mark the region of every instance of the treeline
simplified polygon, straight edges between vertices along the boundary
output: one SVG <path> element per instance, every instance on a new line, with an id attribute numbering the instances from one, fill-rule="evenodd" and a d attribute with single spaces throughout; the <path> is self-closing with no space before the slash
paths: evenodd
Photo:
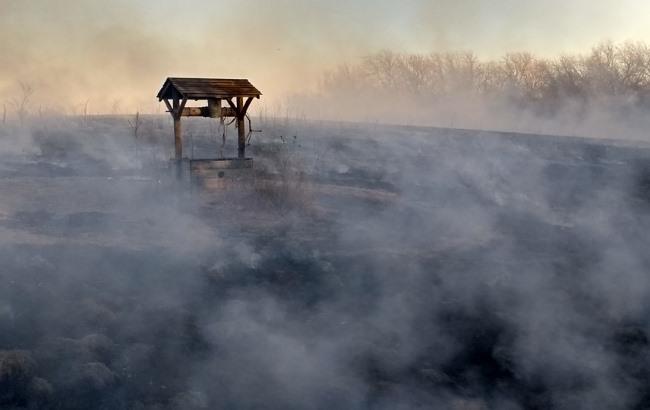
<path id="1" fill-rule="evenodd" d="M 608 42 L 595 46 L 587 55 L 565 55 L 551 59 L 538 57 L 529 52 L 510 53 L 497 60 L 481 61 L 472 52 L 457 53 L 408 54 L 384 51 L 367 56 L 355 65 L 342 65 L 324 75 L 321 86 L 324 93 L 331 96 L 345 94 L 404 97 L 425 101 L 430 101 L 447 97 L 504 97 L 516 103 L 551 113 L 565 101 L 585 102 L 602 97 L 608 98 L 615 97 L 626 105 L 650 106 L 650 48 L 643 42 L 630 42 L 619 44 Z"/>

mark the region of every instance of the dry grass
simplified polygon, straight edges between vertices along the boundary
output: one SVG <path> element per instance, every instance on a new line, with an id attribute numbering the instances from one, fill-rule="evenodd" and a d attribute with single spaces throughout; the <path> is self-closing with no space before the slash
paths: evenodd
<path id="1" fill-rule="evenodd" d="M 256 197 L 266 205 L 281 210 L 307 209 L 311 206 L 312 200 L 304 162 L 294 147 L 295 136 L 294 141 L 274 143 L 265 145 L 261 153 L 260 168 L 253 184 Z"/>
<path id="2" fill-rule="evenodd" d="M 36 364 L 29 352 L 21 350 L 8 350 L 6 351 L 0 351 L 0 383 L 14 383 L 27 381 L 32 377 Z"/>

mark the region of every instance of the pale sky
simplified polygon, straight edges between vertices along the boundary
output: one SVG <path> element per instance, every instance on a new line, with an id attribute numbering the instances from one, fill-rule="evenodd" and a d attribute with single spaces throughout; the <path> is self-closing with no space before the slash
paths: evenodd
<path id="1" fill-rule="evenodd" d="M 263 93 L 266 100 L 278 100 L 291 93 L 313 89 L 323 71 L 343 62 L 354 63 L 365 54 L 382 49 L 413 52 L 471 50 L 481 57 L 496 57 L 511 51 L 529 51 L 546 56 L 587 51 L 600 40 L 650 42 L 650 0 L 548 0 L 536 2 L 516 0 L 220 0 L 183 2 L 176 0 L 0 0 L 0 103 L 11 98 L 19 80 L 31 83 L 36 91 L 33 97 L 44 104 L 79 104 L 89 99 L 91 110 L 106 112 L 116 100 L 125 109 L 135 106 L 147 111 L 156 105 L 154 97 L 165 76 L 248 77 Z"/>

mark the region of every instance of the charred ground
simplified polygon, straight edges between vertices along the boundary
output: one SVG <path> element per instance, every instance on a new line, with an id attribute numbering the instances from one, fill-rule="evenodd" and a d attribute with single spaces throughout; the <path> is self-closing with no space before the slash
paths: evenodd
<path id="1" fill-rule="evenodd" d="M 646 303 L 650 290 L 648 245 L 650 150 L 639 144 L 571 138 L 456 130 L 322 123 L 269 124 L 248 150 L 256 159 L 256 178 L 247 189 L 208 193 L 170 182 L 161 138 L 169 139 L 168 128 L 156 118 L 149 119 L 146 137 L 134 142 L 120 118 L 104 118 L 79 124 L 66 122 L 3 130 L 2 137 L 21 149 L 4 150 L 0 175 L 0 279 L 0 406 L 6 408 L 72 409 L 329 408 L 647 408 L 650 354 Z M 200 123 L 184 152 L 216 152 L 220 145 L 210 124 Z"/>

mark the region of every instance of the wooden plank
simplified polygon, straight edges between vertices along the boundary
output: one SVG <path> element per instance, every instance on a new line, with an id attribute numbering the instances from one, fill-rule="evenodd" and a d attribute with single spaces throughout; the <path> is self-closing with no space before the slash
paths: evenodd
<path id="1" fill-rule="evenodd" d="M 245 116 L 250 105 L 253 100 L 253 97 L 249 97 L 246 101 L 243 108 L 241 115 L 244 116 Z"/>
<path id="2" fill-rule="evenodd" d="M 168 99 L 165 99 L 163 100 L 168 110 L 168 111 L 173 118 L 174 115 L 173 108 L 171 104 Z"/>
<path id="3" fill-rule="evenodd" d="M 219 116 L 214 116 L 211 112 L 209 107 L 185 107 L 182 112 L 180 116 L 187 117 L 200 117 L 215 118 L 219 118 Z M 230 107 L 221 107 L 221 117 L 236 117 L 237 115 L 235 111 Z"/>
<path id="4" fill-rule="evenodd" d="M 181 122 L 180 117 L 174 117 L 174 130 L 175 152 L 175 160 L 182 160 L 182 135 Z"/>
<path id="5" fill-rule="evenodd" d="M 182 139 L 181 116 L 178 114 L 183 110 L 180 107 L 180 103 L 178 98 L 174 98 L 173 102 L 174 124 L 174 131 L 175 153 L 175 159 L 179 162 L 182 158 Z"/>
<path id="6" fill-rule="evenodd" d="M 163 85 L 157 96 L 158 96 L 159 99 L 166 98 L 167 90 L 169 87 L 171 83 L 168 78 Z"/>
<path id="7" fill-rule="evenodd" d="M 239 96 L 237 98 L 237 113 L 238 141 L 238 158 L 245 158 L 246 135 L 245 128 L 244 114 L 243 97 Z"/>
<path id="8" fill-rule="evenodd" d="M 258 98 L 261 94 L 247 79 L 216 79 L 194 78 L 184 78 L 170 77 L 159 93 L 159 97 L 164 93 L 177 90 L 184 98 L 195 99 L 220 98 L 234 97 L 235 96 L 254 97 Z"/>
<path id="9" fill-rule="evenodd" d="M 185 98 L 184 97 L 180 105 L 177 110 L 177 112 L 176 114 L 180 117 L 182 113 L 183 109 L 184 109 L 187 102 L 187 99 Z"/>
<path id="10" fill-rule="evenodd" d="M 227 98 L 226 100 L 228 104 L 229 104 L 231 109 L 235 112 L 236 116 L 238 116 L 238 107 L 233 103 L 232 98 Z"/>

